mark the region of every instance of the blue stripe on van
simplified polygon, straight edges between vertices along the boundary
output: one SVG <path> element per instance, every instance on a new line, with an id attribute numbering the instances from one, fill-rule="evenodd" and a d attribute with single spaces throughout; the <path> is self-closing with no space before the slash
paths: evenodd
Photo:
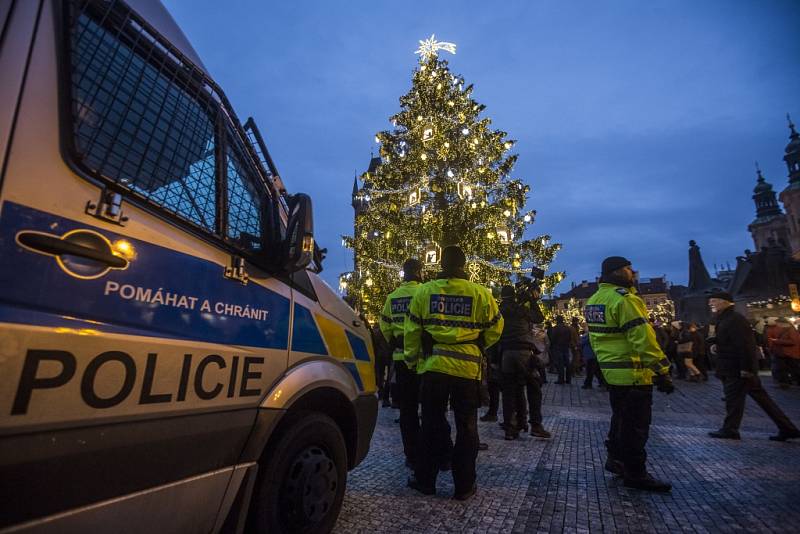
<path id="1" fill-rule="evenodd" d="M 349 331 L 345 330 L 347 337 L 354 355 L 357 360 L 367 361 L 367 362 L 371 361 L 368 350 L 366 344 L 362 338 L 353 334 Z"/>
<path id="2" fill-rule="evenodd" d="M 344 362 L 345 368 L 349 371 L 357 385 L 359 391 L 363 391 L 364 389 L 363 383 L 360 376 L 359 372 L 355 363 Z"/>
<path id="3" fill-rule="evenodd" d="M 179 339 L 285 350 L 288 346 L 290 300 L 274 291 L 252 282 L 246 285 L 223 277 L 223 265 L 101 228 L 78 222 L 11 202 L 4 201 L 0 222 L 0 301 L 10 309 L 27 310 L 40 313 L 5 319 L 11 322 L 52 326 L 53 317 L 64 316 L 102 323 L 104 330 Z M 59 267 L 56 258 L 27 250 L 16 243 L 15 236 L 19 231 L 36 231 L 58 236 L 77 229 L 89 230 L 102 235 L 112 243 L 124 238 L 133 246 L 136 256 L 125 270 L 111 270 L 97 279 L 84 279 L 71 276 Z M 152 298 L 160 291 L 163 296 L 162 302 L 141 299 L 147 290 Z"/>
<path id="4" fill-rule="evenodd" d="M 294 312 L 294 319 L 292 335 L 292 350 L 295 351 L 311 353 L 315 354 L 328 355 L 325 345 L 312 314 L 309 309 L 299 304 L 295 303 Z"/>
<path id="5" fill-rule="evenodd" d="M 56 328 L 65 328 L 86 333 L 92 331 L 101 333 L 118 334 L 175 339 L 192 339 L 185 335 L 180 337 L 156 330 L 150 329 L 133 328 L 74 317 L 38 311 L 15 306 L 0 305 L 0 323 L 7 323 Z M 200 342 L 204 339 L 195 339 Z"/>

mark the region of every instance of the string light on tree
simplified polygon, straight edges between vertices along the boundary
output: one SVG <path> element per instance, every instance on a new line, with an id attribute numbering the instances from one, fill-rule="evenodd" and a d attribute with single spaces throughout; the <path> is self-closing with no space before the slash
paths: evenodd
<path id="1" fill-rule="evenodd" d="M 439 264 L 441 253 L 441 249 L 437 243 L 433 243 L 428 245 L 425 249 L 424 254 L 424 263 L 431 266 Z"/>

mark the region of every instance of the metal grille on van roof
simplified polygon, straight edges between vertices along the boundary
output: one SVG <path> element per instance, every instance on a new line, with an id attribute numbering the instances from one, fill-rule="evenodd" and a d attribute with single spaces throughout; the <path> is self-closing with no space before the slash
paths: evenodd
<path id="1" fill-rule="evenodd" d="M 203 72 L 155 32 L 122 1 L 89 0 L 68 3 L 69 87 L 73 160 L 91 176 L 133 194 L 206 231 L 220 236 L 238 247 L 252 251 L 261 249 L 263 201 L 269 190 L 269 175 L 257 168 L 252 150 L 224 96 Z"/>
<path id="2" fill-rule="evenodd" d="M 89 2 L 83 11 L 73 13 L 71 32 L 71 86 L 74 144 L 83 163 L 96 174 L 128 188 L 149 200 L 209 231 L 216 230 L 216 134 L 217 106 L 209 102 L 204 86 L 193 79 L 191 67 L 181 62 L 163 46 L 154 47 L 155 38 L 125 12 L 110 7 L 103 12 L 100 4 Z"/>

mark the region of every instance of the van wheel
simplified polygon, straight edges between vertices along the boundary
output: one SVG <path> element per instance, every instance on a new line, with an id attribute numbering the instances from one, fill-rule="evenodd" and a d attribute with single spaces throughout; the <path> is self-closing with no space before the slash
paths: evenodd
<path id="1" fill-rule="evenodd" d="M 345 441 L 336 423 L 327 415 L 311 412 L 301 412 L 289 415 L 291 420 L 274 445 L 269 447 L 259 467 L 260 474 L 253 502 L 254 509 L 254 525 L 256 532 L 303 533 L 329 532 L 336 522 L 343 500 L 347 474 L 346 466 L 347 458 Z"/>

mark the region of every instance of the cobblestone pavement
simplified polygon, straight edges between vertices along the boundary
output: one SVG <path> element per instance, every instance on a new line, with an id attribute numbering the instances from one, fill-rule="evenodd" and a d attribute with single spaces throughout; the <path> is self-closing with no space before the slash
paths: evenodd
<path id="1" fill-rule="evenodd" d="M 396 409 L 382 408 L 368 458 L 350 474 L 344 504 L 335 533 L 383 532 L 800 532 L 800 440 L 778 443 L 766 439 L 777 430 L 752 399 L 748 399 L 741 441 L 712 440 L 705 433 L 719 427 L 724 414 L 721 385 L 715 378 L 702 385 L 677 381 L 680 392 L 672 395 L 654 394 L 653 421 L 648 448 L 650 469 L 656 477 L 673 481 L 672 494 L 651 494 L 626 488 L 603 469 L 605 457 L 604 441 L 610 416 L 607 394 L 602 389 L 582 390 L 580 382 L 562 386 L 554 384 L 544 385 L 544 425 L 555 434 L 553 440 L 526 438 L 506 442 L 497 423 L 479 423 L 480 438 L 491 447 L 478 455 L 478 494 L 466 502 L 452 501 L 453 486 L 450 472 L 439 475 L 437 497 L 424 497 L 405 486 L 409 472 L 404 466 Z M 779 391 L 768 376 L 761 376 L 769 392 L 795 423 L 800 425 L 800 387 Z"/>

